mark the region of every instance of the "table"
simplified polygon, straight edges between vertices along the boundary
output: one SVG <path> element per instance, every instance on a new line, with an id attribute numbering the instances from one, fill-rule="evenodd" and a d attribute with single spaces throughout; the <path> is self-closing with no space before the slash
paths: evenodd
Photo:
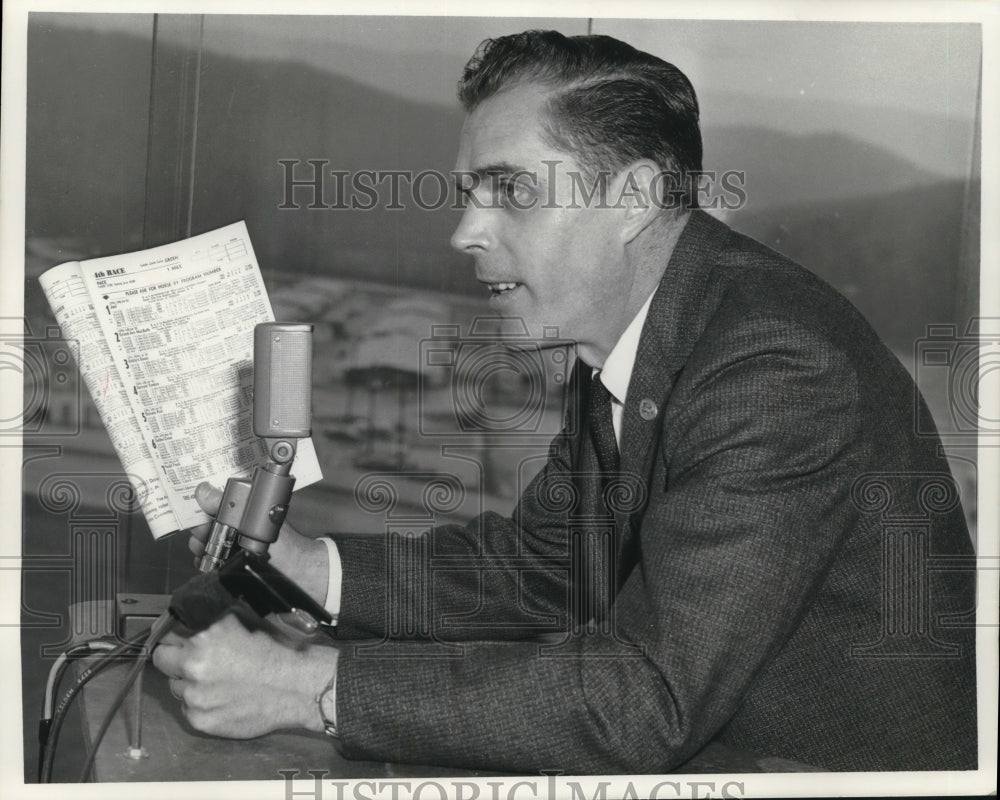
<path id="1" fill-rule="evenodd" d="M 98 782 L 248 780 L 284 780 L 281 771 L 292 771 L 307 779 L 307 770 L 325 770 L 332 779 L 418 777 L 447 774 L 478 776 L 492 773 L 417 765 L 405 765 L 349 760 L 341 757 L 328 735 L 303 731 L 283 731 L 248 740 L 221 739 L 195 731 L 184 718 L 178 701 L 171 695 L 167 678 L 149 663 L 106 733 L 95 761 L 93 779 Z M 109 667 L 85 685 L 79 700 L 87 751 L 130 668 L 129 661 Z M 69 615 L 73 621 L 114 619 L 106 602 L 91 602 L 72 605 Z M 130 758 L 136 728 L 135 713 L 139 694 L 142 698 L 140 736 L 142 758 Z M 74 624 L 74 630 L 94 631 L 93 623 Z"/>
<path id="2" fill-rule="evenodd" d="M 394 764 L 343 759 L 327 735 L 302 731 L 276 732 L 250 740 L 233 740 L 209 736 L 192 729 L 182 715 L 179 702 L 170 694 L 167 678 L 150 664 L 144 670 L 140 684 L 133 688 L 105 735 L 94 764 L 93 780 L 103 782 L 160 781 L 284 780 L 282 772 L 298 773 L 292 777 L 309 779 L 309 770 L 323 770 L 325 779 L 383 779 L 431 777 L 473 777 L 496 776 L 497 772 L 483 772 L 428 765 Z M 811 766 L 779 758 L 758 756 L 714 742 L 677 770 L 677 774 L 706 774 L 820 771 Z M 128 662 L 112 666 L 87 683 L 79 699 L 88 749 L 128 671 Z M 79 603 L 70 608 L 71 619 L 111 620 L 107 602 Z M 134 739 L 136 702 L 141 692 L 141 745 L 144 757 L 132 758 L 127 754 Z M 78 624 L 73 630 L 95 630 Z"/>

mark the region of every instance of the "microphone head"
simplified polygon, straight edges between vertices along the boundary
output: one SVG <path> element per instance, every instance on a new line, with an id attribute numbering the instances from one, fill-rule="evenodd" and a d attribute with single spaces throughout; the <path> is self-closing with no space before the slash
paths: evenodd
<path id="1" fill-rule="evenodd" d="M 305 438 L 311 434 L 312 334 L 313 325 L 305 323 L 282 323 L 273 322 L 257 324 L 254 333 L 253 431 L 260 438 Z"/>

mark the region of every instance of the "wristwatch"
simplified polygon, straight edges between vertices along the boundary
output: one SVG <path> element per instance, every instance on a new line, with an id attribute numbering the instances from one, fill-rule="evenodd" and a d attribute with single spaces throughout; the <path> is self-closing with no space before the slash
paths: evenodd
<path id="1" fill-rule="evenodd" d="M 336 685 L 337 671 L 335 670 L 333 675 L 323 690 L 317 698 L 317 702 L 321 718 L 324 724 L 324 730 L 326 734 L 334 738 L 339 738 L 336 722 Z"/>

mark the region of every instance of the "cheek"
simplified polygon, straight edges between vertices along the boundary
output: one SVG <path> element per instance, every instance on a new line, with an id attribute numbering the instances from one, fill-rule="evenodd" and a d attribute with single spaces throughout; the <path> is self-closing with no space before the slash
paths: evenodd
<path id="1" fill-rule="evenodd" d="M 591 313 L 600 300 L 617 292 L 609 270 L 613 268 L 611 234 L 607 229 L 607 221 L 600 214 L 568 209 L 538 209 L 537 213 L 526 213 L 510 221 L 508 245 L 532 285 L 535 298 L 553 310 L 562 309 L 561 316 L 578 316 Z"/>
<path id="2" fill-rule="evenodd" d="M 603 283 L 608 281 L 615 264 L 613 233 L 607 229 L 607 225 L 601 225 L 607 222 L 598 215 L 594 215 L 575 226 L 571 235 L 566 238 L 573 255 L 573 267 L 582 279 L 590 283 L 598 282 Z"/>

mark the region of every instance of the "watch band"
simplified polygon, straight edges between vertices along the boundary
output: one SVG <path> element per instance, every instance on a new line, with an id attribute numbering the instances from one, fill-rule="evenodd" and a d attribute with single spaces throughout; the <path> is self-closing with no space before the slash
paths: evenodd
<path id="1" fill-rule="evenodd" d="M 336 693 L 337 671 L 335 668 L 333 675 L 322 691 L 316 699 L 320 715 L 324 725 L 324 732 L 331 737 L 338 738 L 339 734 L 337 729 L 336 710 Z"/>

